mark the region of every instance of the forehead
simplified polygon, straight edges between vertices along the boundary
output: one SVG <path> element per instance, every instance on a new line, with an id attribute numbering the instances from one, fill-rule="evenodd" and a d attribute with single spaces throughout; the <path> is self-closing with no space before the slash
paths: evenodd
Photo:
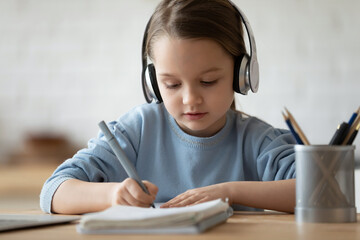
<path id="1" fill-rule="evenodd" d="M 173 37 L 165 35 L 166 36 L 159 37 L 153 46 L 153 61 L 157 70 L 166 70 L 189 71 L 197 69 L 202 70 L 211 67 L 220 67 L 229 63 L 229 61 L 233 62 L 231 54 L 230 56 L 223 47 L 215 41 L 210 39 L 185 39 Z"/>

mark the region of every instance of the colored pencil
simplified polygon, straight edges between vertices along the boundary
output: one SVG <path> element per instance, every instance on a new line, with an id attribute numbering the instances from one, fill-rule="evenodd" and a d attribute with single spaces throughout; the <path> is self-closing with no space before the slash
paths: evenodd
<path id="1" fill-rule="evenodd" d="M 292 115 L 285 106 L 285 110 L 289 118 L 289 119 L 294 127 L 302 142 L 306 145 L 310 145 L 310 143 L 301 129 L 297 123 L 295 119 Z"/>
<path id="2" fill-rule="evenodd" d="M 288 127 L 295 139 L 297 143 L 303 145 L 303 143 L 299 136 L 296 132 L 291 123 L 290 119 L 286 116 L 284 112 L 282 112 L 282 114 L 286 123 Z"/>

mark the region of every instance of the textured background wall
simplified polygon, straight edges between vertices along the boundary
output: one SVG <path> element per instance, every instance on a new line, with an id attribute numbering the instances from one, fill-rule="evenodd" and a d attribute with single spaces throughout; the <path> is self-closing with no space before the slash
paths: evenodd
<path id="1" fill-rule="evenodd" d="M 43 0 L 21 0 L 15 1 L 0 0 L 0 154 L 5 154 L 19 145 L 25 133 L 40 132 L 64 133 L 81 146 L 97 132 L 97 122 L 102 119 L 109 120 L 116 118 L 133 107 L 144 102 L 140 82 L 140 48 L 144 26 L 158 1 L 140 0 L 133 1 Z M 246 96 L 238 96 L 239 107 L 244 111 L 257 116 L 278 127 L 286 127 L 282 120 L 281 111 L 285 105 L 289 108 L 298 120 L 312 143 L 327 143 L 339 122 L 349 119 L 351 114 L 360 104 L 359 90 L 360 86 L 360 33 L 355 26 L 360 26 L 360 17 L 355 9 L 360 9 L 360 2 L 355 0 L 334 1 L 324 0 L 259 1 L 243 0 L 235 1 L 245 12 L 251 23 L 257 43 L 261 77 L 259 93 Z"/>
<path id="2" fill-rule="evenodd" d="M 98 132 L 97 123 L 103 119 L 108 121 L 116 118 L 133 107 L 144 102 L 140 82 L 140 48 L 144 27 L 158 1 L 142 0 L 123 1 L 113 0 L 66 0 L 62 1 L 48 0 L 0 0 L 0 156 L 4 156 L 19 148 L 26 134 L 43 132 L 57 134 L 64 134 L 76 144 L 84 147 L 87 141 Z M 260 68 L 260 88 L 258 94 L 237 97 L 240 109 L 263 119 L 277 127 L 286 128 L 281 115 L 281 111 L 285 105 L 291 110 L 312 143 L 328 143 L 336 127 L 340 122 L 348 119 L 353 111 L 360 105 L 360 46 L 359 17 L 360 1 L 354 0 L 272 0 L 239 0 L 235 3 L 243 9 L 250 21 L 256 38 Z M 360 136 L 355 143 L 359 146 L 360 141 Z M 359 147 L 355 153 L 359 158 Z"/>
<path id="3" fill-rule="evenodd" d="M 140 48 L 144 26 L 158 1 L 142 0 L 127 1 L 49 0 L 21 0 L 15 1 L 0 0 L 0 155 L 17 148 L 25 134 L 35 132 L 64 133 L 81 146 L 97 132 L 97 122 L 102 119 L 110 120 L 115 118 L 137 105 L 144 102 L 140 82 Z M 248 96 L 238 96 L 239 105 L 242 110 L 259 117 L 278 127 L 286 127 L 282 120 L 281 111 L 285 105 L 292 111 L 312 143 L 327 143 L 338 123 L 349 118 L 350 114 L 360 105 L 359 89 L 360 85 L 360 33 L 356 28 L 360 23 L 360 17 L 356 11 L 360 6 L 360 2 L 355 0 L 334 1 L 324 0 L 259 1 L 243 0 L 235 1 L 245 12 L 251 23 L 257 42 L 261 81 L 259 92 Z"/>

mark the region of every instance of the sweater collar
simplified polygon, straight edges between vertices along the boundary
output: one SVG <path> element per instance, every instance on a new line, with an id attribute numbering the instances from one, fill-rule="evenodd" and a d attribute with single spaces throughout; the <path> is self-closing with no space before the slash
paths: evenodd
<path id="1" fill-rule="evenodd" d="M 191 135 L 183 131 L 179 126 L 175 120 L 167 111 L 164 106 L 163 106 L 165 114 L 166 114 L 168 119 L 171 131 L 177 136 L 179 140 L 188 145 L 192 147 L 199 148 L 203 148 L 201 149 L 213 147 L 224 140 L 229 134 L 234 121 L 235 114 L 234 111 L 230 110 L 226 113 L 226 122 L 222 129 L 215 134 L 215 135 L 208 137 L 199 137 Z"/>

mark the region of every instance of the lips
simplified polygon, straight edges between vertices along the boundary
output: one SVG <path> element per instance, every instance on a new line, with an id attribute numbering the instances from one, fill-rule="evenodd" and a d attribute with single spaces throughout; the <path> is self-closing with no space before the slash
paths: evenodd
<path id="1" fill-rule="evenodd" d="M 185 113 L 184 115 L 187 119 L 192 120 L 198 120 L 203 118 L 207 113 L 205 112 L 188 112 L 190 113 Z"/>

